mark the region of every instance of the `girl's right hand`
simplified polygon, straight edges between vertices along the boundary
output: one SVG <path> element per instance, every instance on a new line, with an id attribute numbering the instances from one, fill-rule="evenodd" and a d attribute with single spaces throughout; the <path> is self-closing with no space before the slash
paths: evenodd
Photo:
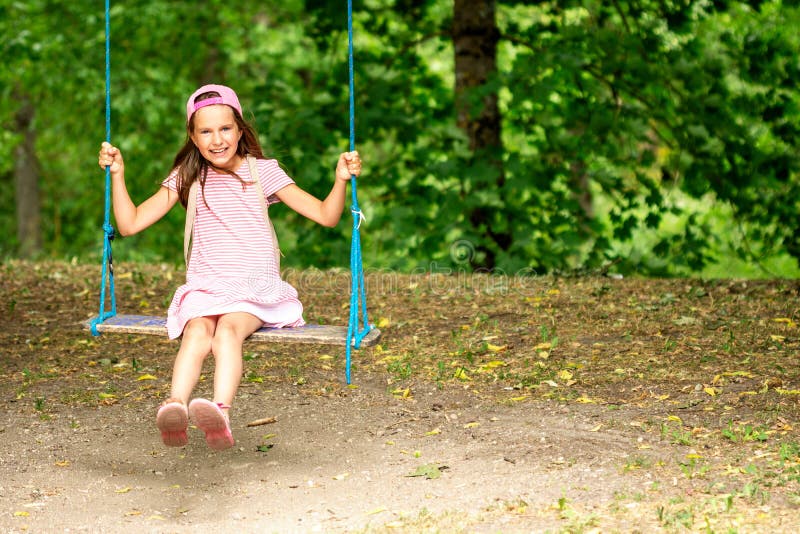
<path id="1" fill-rule="evenodd" d="M 121 172 L 124 168 L 124 162 L 120 150 L 107 142 L 103 142 L 99 154 L 98 162 L 100 167 L 104 169 L 110 165 L 110 173 L 115 174 Z"/>

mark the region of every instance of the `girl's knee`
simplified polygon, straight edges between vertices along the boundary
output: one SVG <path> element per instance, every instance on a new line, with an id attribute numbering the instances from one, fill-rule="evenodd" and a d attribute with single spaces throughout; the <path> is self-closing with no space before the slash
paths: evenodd
<path id="1" fill-rule="evenodd" d="M 217 322 L 211 342 L 212 347 L 212 351 L 215 355 L 220 351 L 228 351 L 234 349 L 241 350 L 242 345 L 249 336 L 263 324 L 257 317 L 247 313 L 232 313 L 221 316 Z"/>
<path id="2" fill-rule="evenodd" d="M 217 327 L 211 340 L 212 351 L 216 352 L 215 349 L 219 347 L 229 346 L 233 344 L 240 345 L 244 342 L 244 338 L 237 327 L 234 325 L 226 323 L 220 323 Z"/>
<path id="3" fill-rule="evenodd" d="M 258 318 L 248 313 L 240 312 L 242 313 L 232 313 L 221 316 L 217 322 L 214 334 L 214 339 L 233 339 L 243 341 L 263 324 Z"/>
<path id="4" fill-rule="evenodd" d="M 183 341 L 211 341 L 214 335 L 214 327 L 213 323 L 205 318 L 201 318 L 190 320 L 185 326 L 183 332 Z"/>

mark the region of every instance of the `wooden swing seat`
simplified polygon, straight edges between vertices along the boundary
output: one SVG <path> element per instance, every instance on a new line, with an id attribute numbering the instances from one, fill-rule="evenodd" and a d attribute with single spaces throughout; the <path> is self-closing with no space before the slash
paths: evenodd
<path id="1" fill-rule="evenodd" d="M 248 337 L 250 341 L 270 343 L 295 343 L 337 345 L 345 346 L 348 330 L 346 326 L 321 325 L 316 324 L 307 324 L 301 327 L 287 328 L 271 328 L 263 327 Z M 167 337 L 166 318 L 159 316 L 133 315 L 115 315 L 98 324 L 96 328 L 99 333 L 120 333 L 153 335 Z M 372 328 L 361 341 L 360 347 L 367 347 L 375 345 L 379 341 L 381 334 L 380 330 Z M 86 329 L 90 329 L 93 318 L 82 323 Z"/>

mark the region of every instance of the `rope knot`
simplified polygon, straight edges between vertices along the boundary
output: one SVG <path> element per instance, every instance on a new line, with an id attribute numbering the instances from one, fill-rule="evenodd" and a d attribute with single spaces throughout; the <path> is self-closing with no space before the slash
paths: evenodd
<path id="1" fill-rule="evenodd" d="M 115 235 L 115 231 L 112 225 L 106 223 L 103 225 L 103 229 L 108 240 L 110 241 L 114 240 Z"/>

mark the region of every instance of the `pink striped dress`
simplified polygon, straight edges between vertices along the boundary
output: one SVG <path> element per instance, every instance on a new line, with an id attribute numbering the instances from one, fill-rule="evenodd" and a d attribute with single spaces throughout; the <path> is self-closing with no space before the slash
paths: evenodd
<path id="1" fill-rule="evenodd" d="M 305 323 L 302 317 L 303 308 L 295 288 L 282 280 L 275 256 L 276 246 L 265 224 L 260 203 L 252 190 L 255 185 L 251 178 L 247 161 L 243 159 L 242 166 L 235 172 L 246 184 L 233 176 L 209 170 L 203 193 L 198 195 L 191 254 L 186 275 L 186 283 L 176 290 L 168 311 L 167 322 L 168 335 L 172 339 L 180 337 L 187 322 L 194 318 L 236 312 L 248 312 L 262 320 L 267 327 L 301 326 Z M 259 186 L 270 204 L 280 202 L 274 193 L 295 182 L 280 168 L 277 161 L 258 159 L 257 164 Z M 176 192 L 177 171 L 173 171 L 162 185 Z"/>

